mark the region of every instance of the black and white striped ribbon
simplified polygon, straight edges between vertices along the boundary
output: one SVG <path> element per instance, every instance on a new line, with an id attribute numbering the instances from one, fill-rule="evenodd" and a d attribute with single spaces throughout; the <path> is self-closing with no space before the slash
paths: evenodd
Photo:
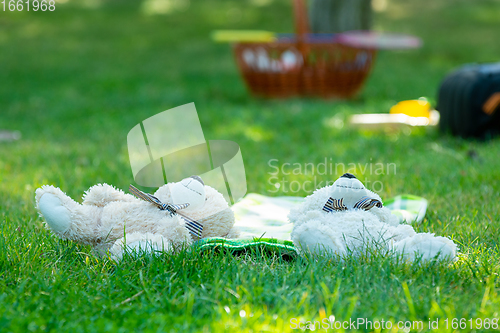
<path id="1" fill-rule="evenodd" d="M 132 185 L 129 185 L 129 190 L 132 194 L 139 198 L 143 200 L 151 203 L 158 207 L 160 210 L 164 210 L 168 211 L 170 215 L 178 214 L 185 222 L 185 226 L 188 230 L 192 237 L 194 241 L 201 239 L 203 229 L 203 225 L 178 211 L 179 210 L 189 207 L 189 203 L 178 205 L 167 203 L 163 203 L 156 197 L 150 194 L 143 192 L 136 188 Z"/>
<path id="2" fill-rule="evenodd" d="M 383 206 L 382 202 L 376 199 L 365 196 L 366 197 L 362 197 L 353 207 L 355 209 L 356 209 L 368 210 L 375 206 L 378 208 L 382 208 Z"/>
<path id="3" fill-rule="evenodd" d="M 338 211 L 343 211 L 347 210 L 347 208 L 343 203 L 343 198 L 339 199 L 338 200 L 331 197 L 330 197 L 326 203 L 323 208 L 323 210 L 327 212 Z"/>
<path id="4" fill-rule="evenodd" d="M 353 208 L 356 209 L 368 210 L 375 206 L 378 208 L 382 208 L 383 206 L 382 202 L 376 199 L 365 196 L 360 200 L 354 204 Z M 340 211 L 344 211 L 349 209 L 343 204 L 343 198 L 339 199 L 335 199 L 330 197 L 324 206 L 322 210 L 327 212 Z"/>

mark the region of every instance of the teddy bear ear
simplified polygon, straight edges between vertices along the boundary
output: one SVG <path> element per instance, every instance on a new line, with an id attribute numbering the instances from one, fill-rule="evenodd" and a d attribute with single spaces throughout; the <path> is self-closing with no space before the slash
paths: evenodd
<path id="1" fill-rule="evenodd" d="M 172 184 L 168 183 L 161 186 L 155 191 L 154 195 L 161 198 L 163 200 L 170 202 L 171 194 L 170 185 Z"/>
<path id="2" fill-rule="evenodd" d="M 354 174 L 349 173 L 344 173 L 340 178 L 356 179 L 358 178 L 353 175 Z"/>
<path id="3" fill-rule="evenodd" d="M 189 177 L 198 181 L 203 185 L 205 185 L 203 181 L 200 176 L 196 175 L 192 175 L 194 176 Z"/>

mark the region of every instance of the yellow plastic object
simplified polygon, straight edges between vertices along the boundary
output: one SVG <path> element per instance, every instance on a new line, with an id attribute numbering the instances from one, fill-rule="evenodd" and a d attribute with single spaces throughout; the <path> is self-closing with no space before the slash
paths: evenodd
<path id="1" fill-rule="evenodd" d="M 275 41 L 276 37 L 275 33 L 267 31 L 249 30 L 217 30 L 212 32 L 211 36 L 213 41 L 220 42 L 270 42 Z"/>
<path id="2" fill-rule="evenodd" d="M 423 99 L 416 100 L 408 100 L 402 101 L 393 106 L 390 110 L 390 114 L 404 114 L 413 117 L 424 117 L 429 118 L 430 114 L 431 104 L 427 100 Z"/>

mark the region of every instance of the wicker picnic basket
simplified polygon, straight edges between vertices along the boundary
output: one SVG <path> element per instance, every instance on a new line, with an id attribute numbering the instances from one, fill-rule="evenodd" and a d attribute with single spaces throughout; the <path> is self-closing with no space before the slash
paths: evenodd
<path id="1" fill-rule="evenodd" d="M 375 59 L 376 52 L 375 48 L 361 48 L 340 43 L 330 36 L 318 34 L 309 34 L 307 12 L 304 0 L 294 0 L 295 23 L 296 35 L 286 38 L 280 38 L 272 42 L 241 42 L 234 45 L 235 56 L 242 75 L 250 91 L 256 96 L 272 98 L 279 98 L 297 96 L 317 96 L 327 98 L 350 98 L 359 91 L 368 75 Z"/>

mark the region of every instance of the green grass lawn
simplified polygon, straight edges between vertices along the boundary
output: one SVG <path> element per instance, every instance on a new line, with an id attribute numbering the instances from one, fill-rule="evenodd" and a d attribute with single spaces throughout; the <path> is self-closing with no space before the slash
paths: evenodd
<path id="1" fill-rule="evenodd" d="M 133 1 L 72 1 L 56 4 L 56 12 L 0 12 L 0 129 L 21 130 L 23 139 L 13 142 L 0 142 L 0 332 L 48 331 L 53 332 L 199 332 L 274 332 L 291 331 L 293 320 L 310 320 L 363 318 L 388 321 L 422 321 L 427 332 L 428 322 L 440 318 L 439 331 L 452 331 L 452 318 L 500 318 L 500 250 L 498 241 L 500 232 L 500 141 L 478 142 L 443 136 L 433 130 L 384 133 L 360 132 L 342 125 L 349 114 L 385 112 L 397 101 L 425 96 L 434 101 L 441 78 L 461 63 L 499 61 L 500 49 L 498 38 L 500 7 L 499 0 L 441 0 L 431 1 L 389 0 L 387 10 L 376 14 L 375 27 L 379 30 L 412 33 L 424 39 L 424 48 L 412 51 L 379 52 L 375 68 L 361 93 L 351 101 L 297 99 L 273 101 L 253 99 L 245 90 L 228 45 L 214 44 L 208 38 L 211 29 L 248 28 L 285 32 L 292 30 L 290 0 L 219 1 L 209 0 L 170 0 L 171 12 L 149 16 L 146 4 Z M 461 255 L 457 263 L 414 265 L 377 255 L 370 258 L 313 261 L 302 258 L 290 261 L 254 254 L 236 257 L 219 253 L 202 255 L 187 250 L 176 256 L 129 258 L 119 265 L 94 255 L 91 248 L 56 238 L 44 226 L 34 207 L 34 190 L 43 184 L 54 184 L 77 200 L 93 184 L 107 182 L 125 190 L 132 181 L 125 138 L 129 130 L 142 120 L 164 110 L 195 101 L 206 139 L 233 140 L 240 145 L 247 173 L 248 191 L 271 195 L 309 195 L 305 190 L 293 191 L 283 185 L 278 192 L 270 180 L 269 160 L 276 159 L 280 163 L 319 163 L 331 158 L 334 163 L 394 163 L 397 171 L 378 175 L 357 169 L 357 175 L 363 182 L 382 184 L 379 194 L 384 198 L 405 192 L 425 197 L 430 203 L 426 219 L 416 230 L 449 236 L 459 244 Z M 316 175 L 277 175 L 287 181 L 334 181 L 340 174 Z"/>

